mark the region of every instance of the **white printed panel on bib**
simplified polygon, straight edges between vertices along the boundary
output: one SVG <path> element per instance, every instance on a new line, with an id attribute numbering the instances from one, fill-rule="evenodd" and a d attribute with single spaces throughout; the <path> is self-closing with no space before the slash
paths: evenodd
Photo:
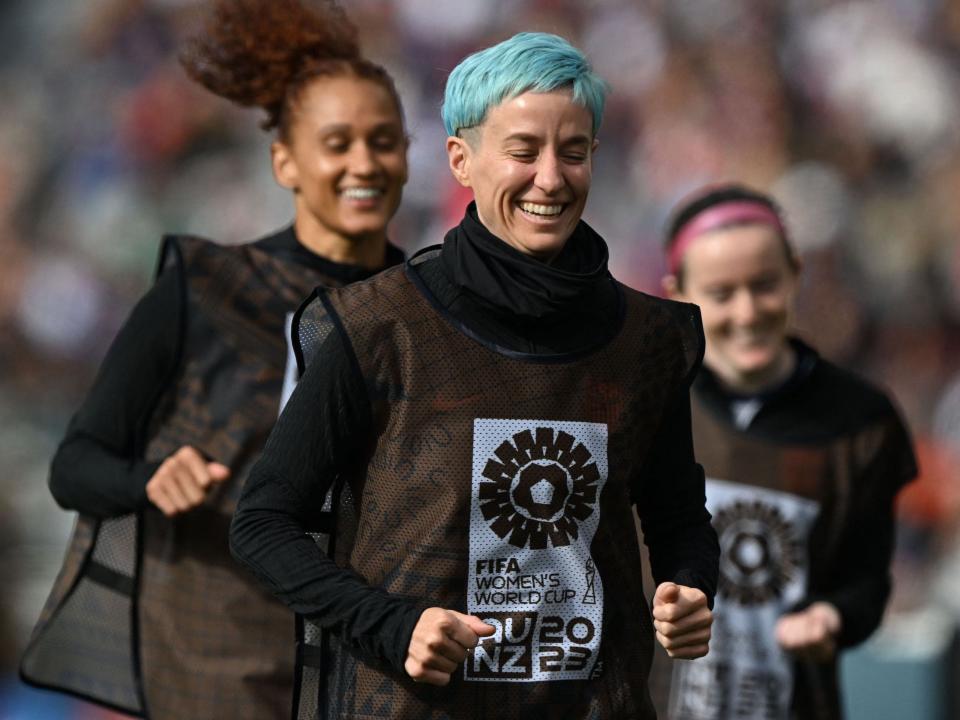
<path id="1" fill-rule="evenodd" d="M 715 602 L 710 653 L 703 659 L 674 664 L 669 717 L 673 720 L 763 720 L 788 717 L 793 684 L 792 663 L 775 641 L 774 630 L 778 618 L 804 596 L 807 585 L 809 533 L 819 512 L 818 502 L 789 493 L 709 478 L 706 483 L 707 507 L 711 512 L 721 548 L 719 585 Z"/>
<path id="2" fill-rule="evenodd" d="M 288 312 L 285 319 L 284 330 L 287 352 L 283 384 L 281 392 L 278 415 L 279 416 L 293 392 L 298 380 L 298 369 L 292 341 L 292 325 L 293 313 Z"/>
<path id="3" fill-rule="evenodd" d="M 606 424 L 556 421 L 478 419 L 474 420 L 472 496 L 470 522 L 470 565 L 468 573 L 468 611 L 496 628 L 495 636 L 483 640 L 464 664 L 464 678 L 469 681 L 536 682 L 590 678 L 597 663 L 602 633 L 603 586 L 589 550 L 599 523 L 599 499 L 608 476 Z"/>

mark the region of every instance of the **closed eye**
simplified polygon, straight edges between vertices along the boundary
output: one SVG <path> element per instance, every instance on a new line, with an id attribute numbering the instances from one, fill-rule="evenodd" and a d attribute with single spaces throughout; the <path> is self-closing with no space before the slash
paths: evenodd
<path id="1" fill-rule="evenodd" d="M 348 151 L 350 146 L 350 141 L 348 137 L 338 134 L 330 135 L 322 139 L 322 144 L 325 150 L 335 153 L 343 153 Z"/>
<path id="2" fill-rule="evenodd" d="M 372 147 L 378 150 L 387 152 L 395 150 L 400 145 L 400 140 L 398 137 L 390 135 L 391 136 L 380 136 L 373 139 L 371 143 Z"/>
<path id="3" fill-rule="evenodd" d="M 756 293 L 767 293 L 775 291 L 780 285 L 780 276 L 772 276 L 758 279 L 751 283 L 751 289 Z"/>
<path id="4" fill-rule="evenodd" d="M 732 291 L 724 288 L 718 288 L 714 289 L 709 289 L 705 291 L 705 295 L 713 301 L 719 304 L 727 302 L 732 296 Z"/>

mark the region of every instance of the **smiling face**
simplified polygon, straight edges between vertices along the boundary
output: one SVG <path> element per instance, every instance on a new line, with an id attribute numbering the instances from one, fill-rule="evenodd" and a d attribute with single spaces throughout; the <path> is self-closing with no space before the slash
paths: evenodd
<path id="1" fill-rule="evenodd" d="M 546 93 L 527 92 L 490 109 L 482 125 L 465 133 L 463 137 L 448 137 L 447 147 L 451 170 L 460 184 L 473 189 L 481 222 L 495 235 L 521 252 L 543 259 L 550 259 L 558 254 L 573 232 L 582 215 L 591 183 L 592 157 L 597 145 L 592 133 L 593 119 L 587 107 L 574 103 L 569 91 L 558 90 Z"/>
<path id="2" fill-rule="evenodd" d="M 274 172 L 279 183 L 295 193 L 297 235 L 301 242 L 322 254 L 337 256 L 336 247 L 356 243 L 385 243 L 387 224 L 397 210 L 407 177 L 406 138 L 400 113 L 390 93 L 378 83 L 348 75 L 318 77 L 306 86 L 298 96 L 286 142 L 278 140 L 272 147 Z"/>
<path id="3" fill-rule="evenodd" d="M 705 363 L 732 391 L 755 392 L 776 382 L 790 369 L 792 358 L 787 340 L 788 321 L 797 286 L 797 270 L 788 257 L 783 241 L 770 225 L 750 224 L 711 231 L 694 239 L 684 253 L 682 289 L 668 279 L 667 288 L 673 297 L 700 305 L 706 341 Z"/>

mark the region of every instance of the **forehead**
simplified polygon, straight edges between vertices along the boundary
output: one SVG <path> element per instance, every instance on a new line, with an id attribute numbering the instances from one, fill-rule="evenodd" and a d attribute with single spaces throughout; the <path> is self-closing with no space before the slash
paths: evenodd
<path id="1" fill-rule="evenodd" d="M 321 76 L 310 82 L 301 92 L 297 104 L 298 118 L 318 127 L 330 124 L 345 124 L 355 127 L 367 127 L 389 122 L 401 123 L 401 119 L 393 97 L 386 88 L 376 82 L 351 75 Z"/>
<path id="2" fill-rule="evenodd" d="M 516 136 L 525 136 L 542 140 L 558 140 L 582 139 L 589 142 L 592 138 L 592 115 L 586 107 L 573 101 L 571 92 L 567 89 L 548 92 L 527 92 L 505 101 L 490 109 L 481 127 L 484 137 L 503 140 Z"/>
<path id="3" fill-rule="evenodd" d="M 790 268 L 783 242 L 776 230 L 767 225 L 759 224 L 749 224 L 714 230 L 693 239 L 685 252 L 683 260 L 684 271 L 688 281 L 694 279 L 706 282 L 717 281 L 735 281 L 766 270 Z"/>

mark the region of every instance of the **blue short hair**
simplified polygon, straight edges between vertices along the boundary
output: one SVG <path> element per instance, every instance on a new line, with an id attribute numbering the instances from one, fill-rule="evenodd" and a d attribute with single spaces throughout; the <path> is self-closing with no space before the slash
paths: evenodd
<path id="1" fill-rule="evenodd" d="M 442 118 L 448 135 L 455 135 L 459 130 L 480 125 L 485 119 L 490 108 L 529 91 L 544 93 L 563 88 L 571 88 L 574 102 L 586 107 L 593 115 L 593 135 L 597 133 L 602 119 L 608 84 L 594 73 L 584 54 L 560 36 L 546 33 L 522 32 L 503 42 L 472 54 L 459 63 L 448 78 L 442 109 Z"/>

